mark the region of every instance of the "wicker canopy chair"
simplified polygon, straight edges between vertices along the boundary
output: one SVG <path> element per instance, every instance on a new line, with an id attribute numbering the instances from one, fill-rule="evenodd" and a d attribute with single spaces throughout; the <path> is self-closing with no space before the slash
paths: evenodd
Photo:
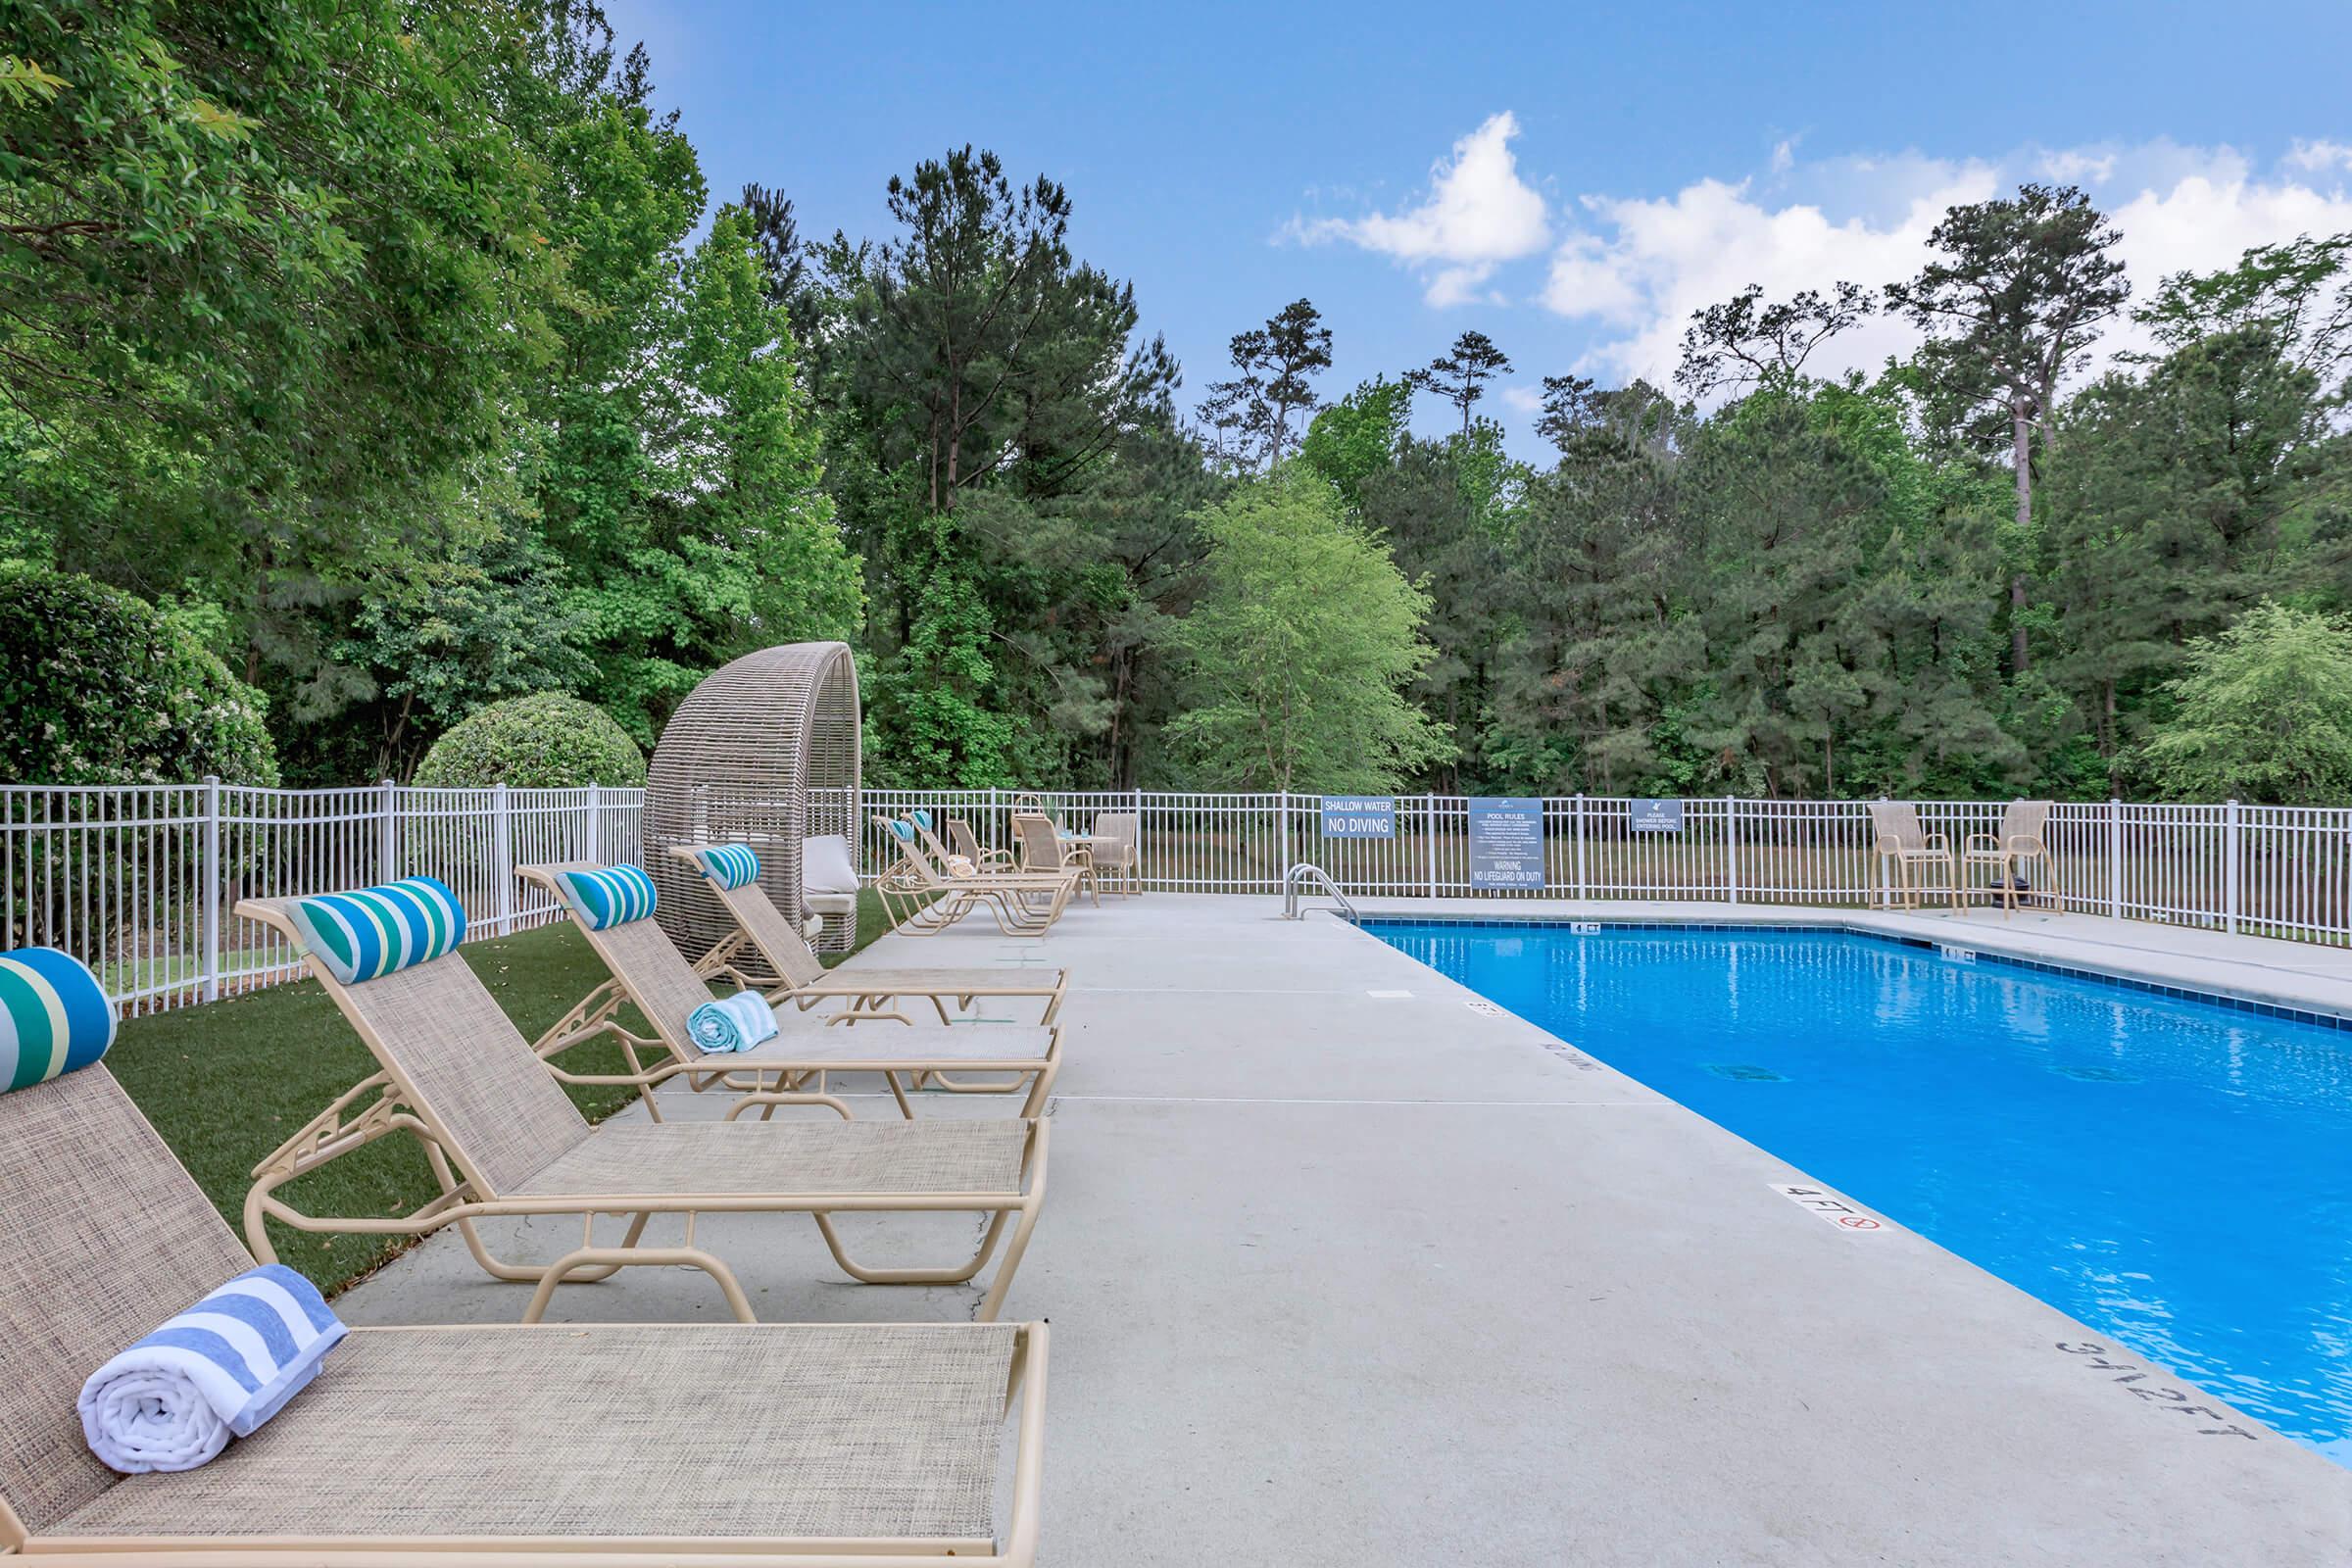
<path id="1" fill-rule="evenodd" d="M 858 681 L 845 643 L 783 644 L 736 660 L 705 678 L 670 717 L 652 758 L 642 812 L 643 865 L 658 886 L 657 918 L 683 956 L 694 961 L 736 933 L 736 922 L 700 876 L 669 852 L 678 845 L 731 842 L 751 844 L 760 859 L 760 882 L 776 906 L 798 923 L 815 912 L 825 919 L 818 950 L 845 954 L 856 944 L 855 895 L 811 896 L 805 887 L 803 845 L 809 838 L 839 835 L 854 846 L 858 828 L 861 737 Z"/>

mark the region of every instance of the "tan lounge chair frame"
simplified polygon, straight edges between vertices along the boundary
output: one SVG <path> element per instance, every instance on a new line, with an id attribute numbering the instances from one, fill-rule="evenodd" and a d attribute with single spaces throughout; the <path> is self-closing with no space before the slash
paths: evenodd
<path id="1" fill-rule="evenodd" d="M 1035 936 L 1048 930 L 1063 911 L 1077 879 L 1069 873 L 979 872 L 964 878 L 948 873 L 943 859 L 934 860 L 926 842 L 930 836 L 910 821 L 912 837 L 900 837 L 888 817 L 872 817 L 895 854 L 895 863 L 873 884 L 898 931 L 908 935 L 933 935 L 958 922 L 976 908 L 986 906 L 1002 931 L 1008 935 Z"/>
<path id="2" fill-rule="evenodd" d="M 1946 834 L 1926 832 L 1913 804 L 1878 800 L 1867 805 L 1874 837 L 1872 852 L 1882 870 L 1893 872 L 1884 891 L 1886 907 L 1919 908 L 1921 893 L 1946 893 L 1955 911 L 1960 906 L 1961 893 L 1957 864 Z M 1918 870 L 1941 866 L 1943 879 L 1939 885 L 1923 886 L 1917 877 Z"/>
<path id="3" fill-rule="evenodd" d="M 698 1093 L 715 1086 L 739 1093 L 826 1092 L 832 1073 L 872 1072 L 882 1076 L 904 1117 L 915 1116 L 901 1075 L 914 1085 L 947 1071 L 1007 1075 L 1004 1082 L 945 1085 L 955 1092 L 1007 1094 L 1029 1087 L 1019 1114 L 1034 1117 L 1042 1110 L 1060 1064 L 1060 1031 L 1051 1026 L 1044 1055 L 1009 1054 L 1000 1057 L 940 1054 L 934 1029 L 915 1029 L 903 1014 L 876 1006 L 836 1013 L 828 1024 L 882 1023 L 856 1036 L 860 1054 L 851 1057 L 830 1054 L 795 1060 L 788 1041 L 760 1047 L 757 1056 L 711 1055 L 697 1048 L 687 1027 L 691 1008 L 710 997 L 706 980 L 719 974 L 755 990 L 738 971 L 687 964 L 656 923 L 643 921 L 600 931 L 580 920 L 564 898 L 557 878 L 564 871 L 593 868 L 592 861 L 517 867 L 517 875 L 557 897 L 611 976 L 539 1039 L 532 1048 L 556 1077 L 565 1082 L 612 1082 L 615 1075 L 577 1075 L 558 1065 L 556 1057 L 581 1044 L 608 1035 L 620 1043 L 651 1118 L 662 1120 L 656 1087 L 677 1077 Z M 615 1016 L 624 1003 L 633 1004 L 657 1032 L 651 1039 L 624 1028 Z M 789 1005 L 790 991 L 767 997 L 771 1005 Z M 755 885 L 742 891 L 764 897 Z"/>
<path id="4" fill-rule="evenodd" d="M 1041 812 L 1015 811 L 1010 820 L 1019 847 L 1022 868 L 1031 874 L 1049 875 L 1057 871 L 1072 877 L 1074 888 L 1082 887 L 1091 892 L 1097 908 L 1101 906 L 1101 885 L 1095 869 L 1091 842 L 1064 840 L 1051 818 Z"/>
<path id="5" fill-rule="evenodd" d="M 404 1052 L 390 1041 L 349 989 L 306 952 L 307 963 L 382 1068 L 346 1092 L 256 1167 L 243 1213 L 248 1246 L 263 1262 L 276 1260 L 267 1221 L 314 1234 L 423 1236 L 454 1224 L 479 1266 L 494 1278 L 537 1286 L 521 1321 L 539 1322 L 558 1284 L 599 1282 L 631 1265 L 694 1267 L 711 1276 L 739 1322 L 755 1322 L 746 1295 L 725 1261 L 695 1245 L 698 1215 L 710 1212 L 808 1213 L 843 1273 L 867 1284 L 963 1284 L 974 1278 L 1005 1240 L 1005 1250 L 975 1319 L 994 1322 L 1031 1236 L 1045 1193 L 1049 1127 L 1044 1120 L 1027 1121 L 1015 1190 L 997 1192 L 804 1192 L 649 1191 L 541 1195 L 502 1192 L 480 1151 L 468 1148 L 403 1064 Z M 311 1216 L 278 1196 L 281 1187 L 360 1148 L 397 1133 L 417 1139 L 441 1192 L 410 1214 L 395 1217 Z M 936 1267 L 879 1268 L 859 1263 L 847 1252 L 831 1217 L 838 1212 L 975 1212 L 990 1216 L 977 1250 L 968 1262 Z M 465 1043 L 486 1073 L 497 1070 L 513 1090 L 541 1082 L 576 1120 L 578 1114 L 458 953 L 400 973 L 454 995 L 475 1035 Z M 481 1219 L 539 1215 L 579 1217 L 581 1245 L 545 1265 L 508 1261 L 493 1253 L 476 1226 Z M 819 1106 L 852 1121 L 846 1102 L 821 1094 L 768 1092 L 744 1094 L 724 1116 L 728 1123 L 755 1109 L 767 1121 L 779 1105 Z M 302 948 L 286 900 L 245 900 L 234 912 L 281 931 Z M 642 1234 L 656 1213 L 685 1216 L 685 1243 L 677 1248 L 642 1248 Z M 630 1216 L 619 1246 L 597 1245 L 593 1228 L 599 1214 Z M 642 1074 L 574 1076 L 573 1083 L 641 1086 Z M 513 1074 L 514 1052 L 531 1060 L 529 1079 Z M 601 1135 L 594 1127 L 571 1148 Z"/>
<path id="6" fill-rule="evenodd" d="M 1011 979 L 1003 969 L 901 969 L 855 967 L 828 969 L 757 881 L 731 890 L 705 876 L 710 888 L 736 922 L 737 928 L 694 965 L 701 973 L 753 975 L 760 988 L 773 992 L 772 1000 L 790 999 L 805 1011 L 829 999 L 844 1000 L 859 1012 L 911 996 L 930 1000 L 942 1023 L 954 1021 L 947 1003 L 968 1011 L 979 999 L 1038 999 L 1044 1004 L 1040 1024 L 1054 1024 L 1067 992 L 1067 970 L 1055 967 L 1028 980 Z M 676 846 L 671 853 L 701 873 L 699 856 L 708 846 Z M 951 823 L 969 837 L 968 824 Z"/>
<path id="7" fill-rule="evenodd" d="M 1961 866 L 1964 888 L 1967 894 L 1999 892 L 2005 919 L 2014 913 L 2021 898 L 2018 883 L 2029 863 L 2037 861 L 2046 869 L 2053 865 L 2046 836 L 2052 802 L 2017 800 L 2006 806 L 1998 834 L 1971 833 L 1963 841 Z M 1993 874 L 1990 885 L 1977 883 L 1972 873 L 1983 867 Z M 2025 896 L 2037 899 L 2048 896 L 2038 889 L 2028 889 Z"/>
<path id="8" fill-rule="evenodd" d="M 14 1179 L 0 1182 L 12 1227 L 0 1236 L 0 1323 L 17 1323 L 45 1352 L 15 1362 L 0 1393 L 0 1555 L 100 1568 L 290 1568 L 296 1564 L 355 1568 L 640 1568 L 701 1561 L 727 1568 L 911 1568 L 951 1559 L 1013 1568 L 1034 1564 L 1039 1529 L 1048 1330 L 1045 1324 L 356 1327 L 319 1377 L 262 1432 L 194 1473 L 122 1477 L 108 1471 L 82 1446 L 73 1396 L 86 1371 L 250 1262 L 194 1182 L 101 1063 L 0 1098 L 0 1141 L 17 1159 Z M 542 1415 L 540 1475 L 571 1465 L 617 1466 L 642 1432 L 565 1428 L 568 1388 L 610 1405 L 654 1348 L 691 1343 L 697 1373 L 739 1390 L 758 1364 L 790 1364 L 827 1344 L 889 1361 L 884 1383 L 908 1395 L 892 1423 L 920 1422 L 940 1347 L 967 1338 L 982 1354 L 960 1377 L 964 1389 L 1004 1368 L 1002 1418 L 1016 1420 L 1009 1509 L 1001 1536 L 674 1534 L 674 1525 L 636 1534 L 489 1535 L 480 1523 L 534 1479 L 527 1459 L 499 1460 L 454 1485 L 386 1496 L 404 1517 L 375 1534 L 342 1516 L 334 1534 L 268 1530 L 271 1507 L 289 1495 L 289 1472 L 401 1470 L 400 1454 L 437 1451 L 430 1388 L 393 1411 L 346 1377 L 357 1363 L 433 1368 L 463 1357 L 473 1383 L 506 1375 Z M 923 1474 L 927 1444 L 969 1441 L 956 1427 L 890 1426 L 901 1451 L 880 1461 L 854 1444 L 810 1454 L 813 1470 L 771 1462 L 747 1491 L 707 1471 L 677 1484 L 726 1484 L 735 1513 L 855 1510 L 861 1482 L 906 1492 Z M 644 1406 L 669 1429 L 651 1443 L 675 1442 L 692 1419 L 661 1406 L 692 1392 L 651 1388 Z M 651 1511 L 621 1483 L 605 1518 Z M 235 1532 L 200 1533 L 187 1517 L 198 1505 Z M 1011 1335 L 1002 1363 L 990 1348 Z"/>

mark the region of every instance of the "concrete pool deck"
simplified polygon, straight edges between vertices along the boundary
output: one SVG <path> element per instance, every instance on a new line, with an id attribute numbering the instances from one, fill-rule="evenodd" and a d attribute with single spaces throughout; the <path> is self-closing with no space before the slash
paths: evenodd
<path id="1" fill-rule="evenodd" d="M 1041 1562 L 1058 1565 L 1263 1564 L 2342 1564 L 2352 1557 L 2352 1475 L 1907 1230 L 1846 1231 L 1775 1190 L 1804 1175 L 1327 913 L 1288 923 L 1271 898 L 1156 895 L 1077 907 L 1044 940 L 1008 940 L 977 917 L 941 938 L 887 937 L 855 964 L 1061 964 L 1072 972 L 1046 1208 L 1004 1314 L 1054 1320 Z M 2352 956 L 2240 937 L 2187 948 L 2189 933 L 2092 917 L 1869 915 L 1872 927 L 2066 963 L 2352 1011 Z M 968 1315 L 979 1290 L 856 1287 L 840 1278 L 805 1221 L 710 1216 L 702 1243 L 731 1259 L 765 1320 L 931 1320 Z M 481 1277 L 452 1235 L 410 1252 L 338 1302 L 353 1322 L 512 1321 L 526 1294 Z M 1849 923 L 1853 911 L 1516 901 L 1367 901 L 1366 914 Z M 701 1276 L 648 1268 L 557 1294 L 552 1318 L 709 1319 L 720 1303 Z M 946 1250 L 977 1227 L 955 1216 L 868 1218 L 876 1260 Z M 926 1097 L 926 1114 L 1004 1114 L 990 1102 Z M 540 1257 L 572 1244 L 576 1222 L 531 1238 Z M 716 1114 L 715 1098 L 664 1097 L 676 1114 Z"/>

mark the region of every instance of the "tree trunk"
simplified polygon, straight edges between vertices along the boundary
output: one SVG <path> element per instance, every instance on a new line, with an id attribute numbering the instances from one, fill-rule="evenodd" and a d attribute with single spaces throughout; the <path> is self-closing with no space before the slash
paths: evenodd
<path id="1" fill-rule="evenodd" d="M 2032 481 L 2030 464 L 2031 421 L 2023 406 L 2012 404 L 2013 453 L 2018 549 L 2023 550 L 2030 536 L 2032 519 Z M 2011 636 L 2013 674 L 2021 676 L 2030 668 L 2030 653 L 2024 617 L 2028 603 L 2026 574 L 2021 564 L 2012 574 L 2009 588 L 2012 622 Z"/>

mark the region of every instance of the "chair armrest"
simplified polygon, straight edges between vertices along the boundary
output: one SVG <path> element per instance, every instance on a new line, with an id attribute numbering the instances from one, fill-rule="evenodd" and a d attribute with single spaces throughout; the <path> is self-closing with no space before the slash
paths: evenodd
<path id="1" fill-rule="evenodd" d="M 1967 835 L 1964 841 L 1963 852 L 1971 857 L 1981 853 L 1995 854 L 2003 853 L 2005 847 L 1997 835 L 1979 832 Z"/>

